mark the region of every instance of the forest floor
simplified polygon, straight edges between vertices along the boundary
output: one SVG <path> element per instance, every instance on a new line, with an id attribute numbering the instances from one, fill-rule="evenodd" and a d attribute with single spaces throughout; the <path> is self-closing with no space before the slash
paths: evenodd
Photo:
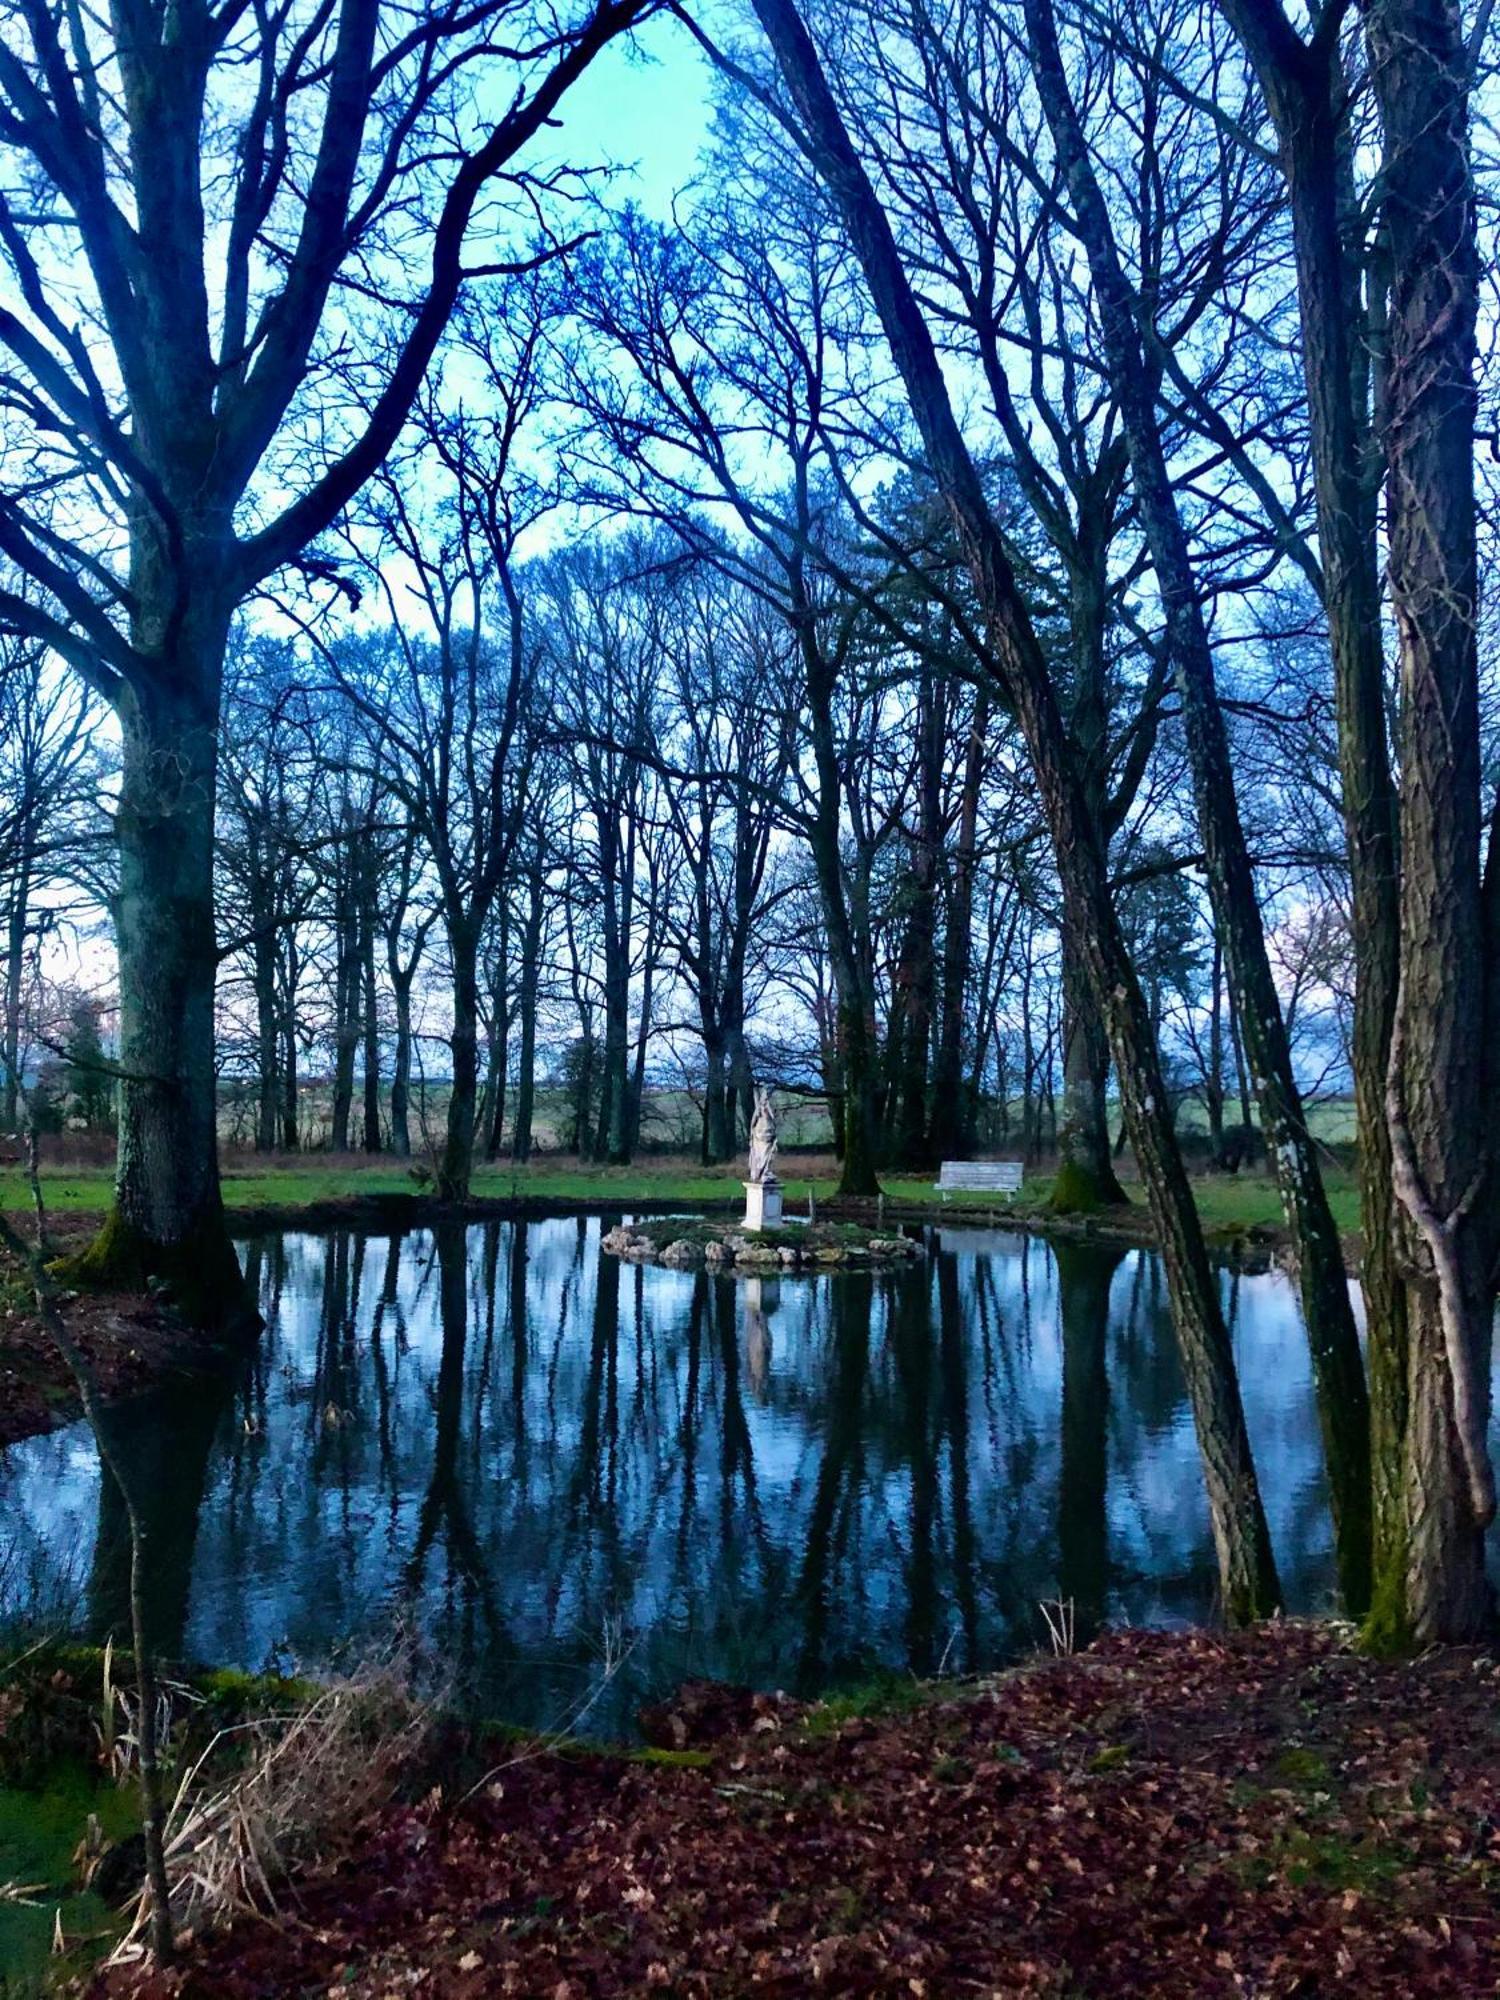
<path id="1" fill-rule="evenodd" d="M 473 1201 L 463 1209 L 439 1209 L 406 1167 L 364 1156 L 289 1156 L 264 1165 L 242 1154 L 226 1160 L 222 1184 L 232 1224 L 246 1229 L 419 1226 L 444 1214 L 559 1213 L 669 1207 L 738 1207 L 744 1197 L 737 1168 L 708 1169 L 683 1158 L 653 1157 L 627 1167 L 592 1166 L 545 1157 L 524 1168 L 483 1168 L 474 1176 Z M 1057 1217 L 1048 1207 L 1051 1177 L 1028 1178 L 1017 1200 L 967 1194 L 942 1203 L 929 1176 L 885 1176 L 883 1203 L 834 1199 L 837 1166 L 829 1155 L 784 1160 L 787 1215 L 805 1214 L 811 1192 L 820 1219 L 884 1225 L 939 1222 L 1027 1229 L 1044 1234 L 1149 1244 L 1154 1232 L 1142 1199 L 1082 1217 Z M 222 1361 L 222 1352 L 155 1302 L 123 1294 L 79 1293 L 68 1302 L 69 1320 L 107 1399 L 140 1392 L 179 1368 L 193 1370 Z M 0 1446 L 71 1419 L 77 1409 L 70 1375 L 36 1319 L 24 1274 L 0 1260 Z M 1196 1177 L 1194 1193 L 1215 1253 L 1262 1267 L 1282 1253 L 1287 1240 L 1277 1188 L 1267 1176 L 1246 1173 Z M 51 1234 L 60 1252 L 79 1248 L 102 1219 L 110 1198 L 110 1175 L 98 1164 L 48 1163 L 41 1174 Z M 1351 1175 L 1336 1167 L 1328 1173 L 1329 1196 L 1352 1270 L 1358 1270 L 1358 1195 Z M 32 1208 L 31 1189 L 21 1168 L 0 1165 L 0 1208 L 15 1213 Z"/>
<path id="2" fill-rule="evenodd" d="M 63 1292 L 68 1327 L 105 1401 L 122 1400 L 161 1386 L 175 1375 L 198 1375 L 237 1356 L 242 1349 L 228 1350 L 147 1296 L 109 1291 Z M 0 1447 L 71 1421 L 80 1413 L 74 1380 L 59 1351 L 38 1318 L 28 1272 L 0 1252 Z M 79 1210 L 51 1216 L 48 1241 L 59 1256 L 83 1249 L 103 1215 Z"/>
<path id="3" fill-rule="evenodd" d="M 99 1976 L 91 1992 L 112 2000 L 266 2000 L 304 1995 L 431 2000 L 606 2000 L 606 1996 L 891 1996 L 1191 2000 L 1495 1994 L 1500 1977 L 1500 1665 L 1471 1650 L 1444 1650 L 1401 1665 L 1361 1657 L 1334 1626 L 1291 1623 L 1234 1635 L 1135 1632 L 1107 1635 L 1086 1653 L 1022 1667 L 985 1682 L 924 1689 L 908 1683 L 808 1707 L 769 1697 L 693 1691 L 644 1719 L 651 1735 L 682 1746 L 658 1755 L 495 1743 L 487 1779 L 457 1765 L 419 1773 L 405 1802 L 382 1805 L 276 1895 L 278 1912 L 198 1937 L 169 1975 L 139 1967 Z"/>

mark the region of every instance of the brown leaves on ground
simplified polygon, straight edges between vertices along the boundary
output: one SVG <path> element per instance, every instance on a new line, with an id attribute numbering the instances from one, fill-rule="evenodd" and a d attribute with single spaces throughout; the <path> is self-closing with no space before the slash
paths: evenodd
<path id="1" fill-rule="evenodd" d="M 1500 1667 L 1470 1651 L 1448 1651 L 1405 1666 L 1376 1663 L 1345 1650 L 1328 1628 L 1276 1625 L 1242 1636 L 1115 1634 L 1080 1658 L 1047 1663 L 899 1712 L 835 1721 L 833 1712 L 764 1705 L 747 1731 L 716 1742 L 702 1765 L 546 1753 L 508 1765 L 485 1791 L 453 1807 L 438 1798 L 385 1814 L 344 1862 L 297 1884 L 283 1929 L 250 1924 L 198 1945 L 178 1974 L 117 1979 L 110 1991 L 244 2000 L 304 1994 L 586 2000 L 609 1995 L 729 1996 L 1176 1996 L 1475 1995 L 1500 1991 Z"/>
<path id="2" fill-rule="evenodd" d="M 222 1365 L 222 1350 L 152 1299 L 125 1291 L 65 1292 L 63 1304 L 68 1329 L 87 1362 L 106 1402 L 129 1397 L 158 1386 L 178 1373 L 192 1373 L 215 1361 Z M 36 1314 L 28 1273 L 12 1260 L 0 1256 L 0 1447 L 71 1421 L 80 1415 L 74 1381 L 62 1356 Z M 85 1247 L 102 1218 L 67 1212 L 49 1222 L 51 1248 L 58 1255 L 70 1255 Z M 30 1220 L 17 1218 L 25 1233 Z"/>

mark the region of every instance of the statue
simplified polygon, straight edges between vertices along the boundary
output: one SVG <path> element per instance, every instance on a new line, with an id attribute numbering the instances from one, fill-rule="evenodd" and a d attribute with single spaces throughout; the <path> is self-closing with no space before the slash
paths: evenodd
<path id="1" fill-rule="evenodd" d="M 746 1189 L 745 1228 L 756 1231 L 779 1228 L 782 1217 L 782 1188 L 773 1167 L 777 1144 L 776 1119 L 769 1091 L 757 1086 L 750 1131 Z"/>
<path id="2" fill-rule="evenodd" d="M 777 1146 L 777 1123 L 769 1091 L 762 1087 L 756 1087 L 749 1139 L 748 1182 L 760 1184 L 775 1184 L 777 1180 L 773 1164 Z"/>

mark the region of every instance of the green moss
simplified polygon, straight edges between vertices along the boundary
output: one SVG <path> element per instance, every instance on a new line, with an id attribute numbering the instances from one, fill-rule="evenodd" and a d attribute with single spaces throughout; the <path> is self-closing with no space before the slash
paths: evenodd
<path id="1" fill-rule="evenodd" d="M 320 1690 L 315 1682 L 299 1677 L 283 1677 L 272 1674 L 254 1674 L 234 1669 L 216 1669 L 193 1673 L 189 1682 L 215 1709 L 221 1717 L 275 1713 L 306 1706 L 318 1698 Z"/>
<path id="2" fill-rule="evenodd" d="M 880 1677 L 829 1696 L 807 1712 L 803 1726 L 808 1734 L 829 1735 L 851 1720 L 908 1714 L 934 1699 L 932 1691 L 910 1678 L 892 1675 Z"/>
<path id="3" fill-rule="evenodd" d="M 1261 1889 L 1277 1878 L 1296 1888 L 1312 1887 L 1330 1892 L 1354 1891 L 1377 1899 L 1392 1888 L 1408 1865 L 1409 1857 L 1403 1850 L 1382 1845 L 1371 1839 L 1340 1835 L 1320 1829 L 1294 1828 L 1278 1829 L 1262 1853 L 1240 1860 L 1236 1870 L 1251 1888 Z"/>
<path id="4" fill-rule="evenodd" d="M 230 1329 L 253 1314 L 233 1246 L 221 1216 L 208 1216 L 180 1242 L 168 1246 L 156 1243 L 128 1221 L 117 1204 L 113 1204 L 93 1241 L 82 1251 L 51 1266 L 56 1280 L 86 1289 L 145 1291 L 154 1279 L 168 1287 L 173 1305 L 195 1327 Z"/>
<path id="5" fill-rule="evenodd" d="M 132 1836 L 139 1824 L 139 1801 L 134 1787 L 102 1784 L 83 1758 L 60 1759 L 41 1788 L 0 1787 L 0 1882 L 19 1884 L 35 1892 L 26 1902 L 0 1901 L 0 1989 L 8 1995 L 43 1991 L 59 1968 L 52 1954 L 55 1925 L 60 1921 L 64 1937 L 69 1943 L 100 1945 L 113 1935 L 119 1921 L 98 1896 L 79 1887 L 74 1856 L 94 1819 L 106 1844 Z"/>
<path id="6" fill-rule="evenodd" d="M 1284 1784 L 1323 1788 L 1329 1783 L 1330 1774 L 1326 1760 L 1321 1754 L 1305 1747 L 1293 1746 L 1284 1750 L 1278 1758 L 1274 1768 L 1278 1780 Z"/>
<path id="7" fill-rule="evenodd" d="M 1360 1632 L 1361 1648 L 1373 1657 L 1387 1659 L 1408 1658 L 1417 1648 L 1410 1620 L 1406 1591 L 1406 1551 L 1403 1543 L 1398 1546 L 1377 1551 L 1370 1608 Z"/>
<path id="8" fill-rule="evenodd" d="M 1103 1774 L 1120 1769 L 1128 1763 L 1130 1754 L 1126 1745 L 1112 1745 L 1101 1750 L 1090 1760 L 1087 1768 L 1092 1774 Z"/>
<path id="9" fill-rule="evenodd" d="M 689 1769 L 704 1769 L 710 1767 L 714 1760 L 711 1752 L 704 1750 L 663 1748 L 655 1746 L 645 1746 L 629 1753 L 629 1761 L 640 1764 Z"/>
<path id="10" fill-rule="evenodd" d="M 1094 1213 L 1111 1204 L 1111 1196 L 1098 1177 L 1079 1162 L 1063 1161 L 1053 1181 L 1048 1206 L 1054 1213 L 1072 1215 Z"/>

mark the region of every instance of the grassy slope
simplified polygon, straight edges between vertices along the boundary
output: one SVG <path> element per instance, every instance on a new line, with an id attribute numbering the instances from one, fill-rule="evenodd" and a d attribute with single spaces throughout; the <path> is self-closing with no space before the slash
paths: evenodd
<path id="1" fill-rule="evenodd" d="M 474 1181 L 475 1196 L 621 1203 L 739 1201 L 741 1183 L 735 1170 L 709 1170 L 674 1160 L 646 1160 L 627 1168 L 559 1166 L 544 1160 L 523 1169 L 481 1169 Z M 260 1171 L 236 1164 L 225 1170 L 224 1191 L 229 1207 L 291 1206 L 370 1193 L 414 1192 L 412 1176 L 396 1163 L 320 1162 L 314 1157 L 305 1165 L 276 1165 Z M 1280 1227 L 1283 1216 L 1275 1185 L 1266 1176 L 1202 1176 L 1194 1185 L 1204 1221 L 1220 1228 Z M 53 1167 L 43 1171 L 48 1206 L 59 1211 L 100 1211 L 109 1205 L 110 1176 L 98 1169 Z M 1350 1175 L 1330 1167 L 1326 1180 L 1337 1225 L 1346 1233 L 1358 1229 L 1358 1195 Z M 891 1200 L 939 1206 L 930 1176 L 886 1175 L 882 1182 Z M 0 1169 L 0 1207 L 14 1210 L 30 1206 L 30 1191 L 19 1169 Z M 787 1161 L 786 1200 L 793 1213 L 806 1201 L 810 1182 L 795 1159 Z M 1004 1202 L 982 1194 L 955 1196 L 949 1210 L 1000 1210 Z M 1046 1177 L 1027 1180 L 1020 1200 L 1025 1207 L 1045 1203 L 1051 1185 Z M 832 1163 L 811 1161 L 812 1186 L 822 1198 L 832 1194 Z"/>

